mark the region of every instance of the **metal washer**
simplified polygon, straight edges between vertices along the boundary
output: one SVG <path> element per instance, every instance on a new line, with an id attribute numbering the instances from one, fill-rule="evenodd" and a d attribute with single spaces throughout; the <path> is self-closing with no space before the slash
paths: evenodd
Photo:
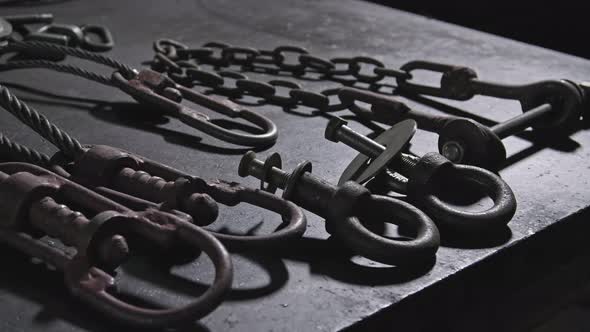
<path id="1" fill-rule="evenodd" d="M 347 181 L 354 181 L 363 184 L 385 169 L 394 157 L 398 155 L 412 138 L 417 129 L 417 123 L 413 120 L 405 120 L 395 125 L 377 137 L 374 141 L 386 146 L 386 150 L 376 158 L 372 158 L 361 153 L 356 156 L 347 167 L 340 178 L 338 184 L 341 185 Z"/>

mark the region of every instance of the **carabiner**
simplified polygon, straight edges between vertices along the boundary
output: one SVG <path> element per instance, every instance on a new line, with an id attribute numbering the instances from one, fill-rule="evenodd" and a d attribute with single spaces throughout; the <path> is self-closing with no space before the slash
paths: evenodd
<path id="1" fill-rule="evenodd" d="M 462 165 L 455 165 L 439 153 L 428 153 L 420 158 L 402 152 L 416 131 L 416 122 L 412 120 L 405 120 L 392 127 L 373 140 L 354 131 L 346 125 L 346 121 L 336 117 L 331 119 L 326 130 L 326 138 L 331 141 L 344 143 L 360 152 L 343 173 L 339 181 L 341 184 L 351 180 L 361 183 L 365 183 L 386 171 L 398 172 L 407 178 L 406 191 L 401 193 L 407 194 L 408 198 L 428 213 L 439 226 L 458 232 L 482 232 L 494 228 L 504 227 L 512 218 L 516 210 L 516 199 L 510 187 L 496 174 L 478 167 Z M 441 183 L 443 179 L 453 179 L 458 184 L 467 182 L 478 187 L 494 201 L 493 207 L 481 212 L 464 211 L 450 206 L 434 196 L 434 188 Z M 398 189 L 402 186 L 398 186 L 386 189 Z"/>
<path id="2" fill-rule="evenodd" d="M 278 135 L 277 127 L 271 120 L 261 115 L 241 107 L 231 101 L 218 99 L 212 96 L 208 96 L 177 84 L 165 75 L 152 70 L 141 70 L 135 77 L 125 78 L 120 72 L 115 72 L 112 76 L 112 80 L 115 85 L 141 103 L 156 106 L 163 111 L 192 127 L 224 141 L 235 144 L 249 146 L 265 146 L 274 144 Z M 255 125 L 265 132 L 257 135 L 238 133 L 224 128 L 211 122 L 207 116 L 181 104 L 184 99 L 232 118 L 241 118 Z"/>
<path id="3" fill-rule="evenodd" d="M 0 171 L 0 241 L 29 255 L 38 258 L 64 272 L 66 284 L 71 293 L 94 309 L 112 319 L 116 319 L 123 323 L 146 328 L 163 328 L 194 321 L 208 314 L 218 306 L 231 286 L 233 273 L 230 256 L 221 243 L 205 231 L 171 214 L 155 210 L 133 211 L 67 179 L 37 166 L 24 163 L 1 163 Z M 185 250 L 189 248 L 197 252 L 204 251 L 211 259 L 215 267 L 215 279 L 209 289 L 197 299 L 184 307 L 172 309 L 155 309 L 138 306 L 119 299 L 107 292 L 115 285 L 115 278 L 108 273 L 124 261 L 139 242 L 163 250 Z M 74 252 L 44 243 L 40 236 L 46 235 L 59 240 L 65 245 L 76 248 Z M 84 214 L 71 210 L 74 206 L 83 210 Z M 91 219 L 85 217 L 92 213 Z M 126 242 L 131 239 L 138 242 Z M 130 252 L 129 245 L 134 248 Z"/>
<path id="4" fill-rule="evenodd" d="M 267 235 L 232 235 L 208 231 L 232 249 L 249 248 L 269 248 L 286 245 L 290 241 L 301 237 L 306 229 L 306 218 L 302 211 L 292 203 L 260 190 L 251 189 L 240 185 L 219 180 L 215 181 L 206 181 L 198 177 L 187 174 L 173 168 L 137 155 L 113 147 L 96 145 L 91 147 L 77 160 L 66 166 L 74 181 L 81 183 L 117 201 L 128 200 L 127 194 L 158 204 L 159 209 L 165 211 L 177 210 L 188 214 L 193 217 L 193 222 L 199 225 L 207 225 L 216 220 L 218 213 L 217 202 L 229 206 L 234 206 L 242 202 L 278 213 L 286 225 L 279 230 Z"/>

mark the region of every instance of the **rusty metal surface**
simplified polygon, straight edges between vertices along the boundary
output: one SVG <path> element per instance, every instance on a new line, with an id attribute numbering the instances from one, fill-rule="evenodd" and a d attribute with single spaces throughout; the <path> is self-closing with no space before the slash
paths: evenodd
<path id="1" fill-rule="evenodd" d="M 481 267 L 480 261 L 493 262 L 496 270 L 509 271 L 519 265 L 511 261 L 511 251 L 524 249 L 545 232 L 538 233 L 554 224 L 581 225 L 572 221 L 590 200 L 588 188 L 590 133 L 580 130 L 567 139 L 547 144 L 527 136 L 506 138 L 508 165 L 500 173 L 511 186 L 519 202 L 519 208 L 505 237 L 482 248 L 467 244 L 443 247 L 438 251 L 436 264 L 424 276 L 407 275 L 393 268 L 374 265 L 363 259 L 349 257 L 325 240 L 328 236 L 321 219 L 309 213 L 305 239 L 298 246 L 268 255 L 246 254 L 234 255 L 235 281 L 227 302 L 202 321 L 202 329 L 276 331 L 297 329 L 332 331 L 371 321 L 375 317 L 393 313 L 408 300 L 417 301 L 432 289 L 456 287 L 458 277 Z M 271 49 L 279 44 L 300 45 L 325 58 L 363 54 L 375 56 L 390 68 L 396 68 L 409 60 L 422 59 L 465 65 L 477 69 L 480 76 L 493 81 L 523 83 L 537 80 L 568 78 L 577 81 L 587 80 L 590 75 L 590 62 L 580 59 L 358 1 L 301 2 L 297 1 L 179 1 L 170 6 L 156 0 L 142 2 L 105 0 L 100 2 L 74 1 L 42 7 L 42 11 L 52 12 L 64 21 L 104 24 L 110 28 L 118 45 L 112 53 L 123 61 L 137 66 L 152 57 L 151 42 L 157 38 L 174 38 L 196 46 L 210 40 L 222 40 L 237 45 Z M 65 75 L 33 70 L 2 74 L 0 81 L 24 84 L 50 93 L 74 98 L 65 100 L 14 90 L 45 112 L 55 122 L 85 142 L 117 146 L 205 178 L 217 177 L 258 186 L 257 180 L 239 179 L 237 172 L 240 157 L 245 150 L 194 132 L 179 122 L 150 114 L 122 93 Z M 15 252 L 5 249 L 2 258 L 11 268 L 0 275 L 0 329 L 6 331 L 36 330 L 51 331 L 105 330 L 113 327 L 98 316 L 80 308 L 78 303 L 64 296 L 65 288 L 57 287 L 62 279 L 59 274 L 31 264 Z M 326 118 L 305 116 L 305 109 L 290 115 L 273 105 L 252 108 L 270 118 L 279 127 L 279 136 L 273 150 L 285 153 L 285 169 L 292 169 L 302 160 L 313 161 L 315 174 L 335 183 L 347 164 L 356 153 L 344 145 L 336 145 L 323 140 Z M 220 207 L 220 219 L 210 227 L 219 230 L 225 226 L 234 232 L 267 231 L 279 225 L 281 221 L 252 208 L 239 206 L 231 209 Z M 465 102 L 449 102 L 448 112 L 486 110 L 477 115 L 498 121 L 504 121 L 520 113 L 519 105 L 481 98 Z M 34 135 L 4 112 L 0 112 L 0 127 L 10 137 L 48 153 L 53 152 Z M 208 276 L 199 263 L 192 263 L 175 272 L 184 277 L 182 282 L 169 285 L 175 292 L 166 300 L 173 304 L 185 299 L 186 277 L 198 284 Z M 138 281 L 134 278 L 149 269 L 145 264 L 137 263 L 125 269 L 119 276 L 130 289 L 143 293 L 160 275 Z M 422 154 L 436 149 L 436 135 L 420 132 L 413 140 L 413 149 Z M 304 82 L 307 88 L 318 91 L 333 87 L 330 83 Z M 404 100 L 410 106 L 431 111 L 438 104 L 432 101 L 422 104 Z M 30 12 L 30 8 L 3 8 L 3 14 L 22 14 Z M 27 277 L 43 274 L 46 281 L 33 283 Z M 255 229 L 260 221 L 269 219 L 269 229 Z M 468 284 L 475 289 L 483 285 L 476 280 Z M 359 126 L 354 129 L 365 134 L 366 128 Z M 163 292 L 157 291 L 150 295 L 159 297 Z M 551 242 L 556 251 L 561 244 Z"/>

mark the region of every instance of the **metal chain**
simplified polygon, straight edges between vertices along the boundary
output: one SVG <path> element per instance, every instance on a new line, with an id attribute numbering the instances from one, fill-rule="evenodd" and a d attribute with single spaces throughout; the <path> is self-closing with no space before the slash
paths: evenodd
<path id="1" fill-rule="evenodd" d="M 179 42 L 169 39 L 159 39 L 154 44 L 155 57 L 151 69 L 166 73 L 178 83 L 191 87 L 198 85 L 207 87 L 218 93 L 233 97 L 241 95 L 249 95 L 261 98 L 266 102 L 284 107 L 307 106 L 322 112 L 332 112 L 349 108 L 352 104 L 342 103 L 330 105 L 329 95 L 337 93 L 337 89 L 332 89 L 319 93 L 303 89 L 300 84 L 286 80 L 274 80 L 267 82 L 250 79 L 244 74 L 228 70 L 217 70 L 235 65 L 241 66 L 243 71 L 260 72 L 275 74 L 286 72 L 295 78 L 301 78 L 308 73 L 320 74 L 325 79 L 349 85 L 359 82 L 368 84 L 378 90 L 378 83 L 387 78 L 391 78 L 408 80 L 412 78 L 411 74 L 401 70 L 388 68 L 380 61 L 374 58 L 363 56 L 327 59 L 312 55 L 304 48 L 293 46 L 280 46 L 272 50 L 260 50 L 252 48 L 237 47 L 217 42 L 209 42 L 198 48 L 191 48 Z M 216 71 L 201 70 L 198 65 L 210 65 L 215 67 Z M 278 86 L 289 90 L 287 95 L 282 96 L 277 93 Z M 363 67 L 374 66 L 371 74 L 363 73 Z M 296 56 L 297 60 L 291 63 L 287 62 L 288 54 Z M 235 87 L 230 87 L 226 78 L 235 79 Z M 352 80 L 346 80 L 346 76 L 355 78 Z"/>
<path id="2" fill-rule="evenodd" d="M 44 167 L 49 167 L 51 163 L 50 162 L 50 157 L 42 153 L 12 141 L 7 137 L 0 133 L 0 154 L 9 156 L 13 160 L 35 164 Z"/>
<path id="3" fill-rule="evenodd" d="M 401 69 L 388 68 L 378 59 L 366 56 L 342 57 L 327 59 L 312 55 L 304 48 L 293 46 L 279 46 L 272 50 L 264 50 L 234 46 L 218 42 L 210 42 L 196 48 L 191 48 L 177 41 L 169 39 L 161 39 L 154 42 L 153 47 L 156 54 L 151 64 L 153 70 L 164 72 L 177 83 L 192 87 L 198 85 L 210 88 L 213 92 L 232 97 L 247 95 L 261 98 L 264 102 L 284 107 L 294 107 L 301 105 L 317 109 L 318 112 L 326 113 L 348 109 L 362 118 L 364 113 L 355 103 L 354 99 L 340 99 L 339 104 L 330 104 L 329 96 L 338 94 L 339 88 L 333 88 L 318 93 L 303 89 L 300 84 L 287 80 L 274 80 L 267 82 L 250 79 L 240 72 L 226 70 L 232 66 L 240 66 L 241 71 L 272 74 L 286 73 L 296 79 L 303 78 L 307 73 L 319 74 L 321 79 L 351 86 L 361 83 L 367 84 L 369 90 L 380 93 L 386 79 L 392 78 L 396 81 L 412 80 L 412 74 Z M 408 180 L 400 174 L 388 172 L 385 177 L 397 188 L 404 189 Z M 277 94 L 277 87 L 288 89 L 288 93 L 285 97 Z M 212 65 L 215 71 L 200 70 L 199 65 Z M 230 87 L 227 78 L 235 79 L 235 87 Z M 294 57 L 295 61 L 288 62 L 287 59 Z"/>

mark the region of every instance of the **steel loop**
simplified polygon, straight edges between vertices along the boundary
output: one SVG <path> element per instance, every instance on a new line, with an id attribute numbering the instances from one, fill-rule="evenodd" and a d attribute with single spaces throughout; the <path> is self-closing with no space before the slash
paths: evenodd
<path id="1" fill-rule="evenodd" d="M 212 49 L 212 53 L 202 59 L 203 62 L 216 66 L 223 66 L 227 64 L 227 62 L 222 53 L 223 49 L 230 47 L 230 45 L 224 43 L 214 42 L 209 42 L 205 44 L 204 43 L 203 47 Z M 216 51 L 219 51 L 219 55 L 217 58 L 215 55 Z"/>
<path id="2" fill-rule="evenodd" d="M 186 71 L 187 76 L 193 80 L 193 81 L 197 81 L 205 85 L 213 88 L 217 86 L 223 85 L 225 79 L 217 73 L 205 71 L 197 68 L 187 68 Z"/>
<path id="3" fill-rule="evenodd" d="M 198 61 L 211 56 L 214 52 L 213 48 L 201 47 L 199 48 L 195 48 L 177 49 L 176 51 L 179 59 L 195 59 Z"/>
<path id="4" fill-rule="evenodd" d="M 239 80 L 248 80 L 248 77 L 240 73 L 233 71 L 225 70 L 223 71 L 219 71 L 218 73 L 224 80 L 223 84 L 212 87 L 216 90 L 215 91 L 219 92 L 223 94 L 234 95 L 240 93 L 240 88 L 235 84 Z M 227 78 L 235 80 L 233 86 L 229 84 L 227 79 L 224 78 Z"/>
<path id="5" fill-rule="evenodd" d="M 362 56 L 354 57 L 350 63 L 349 66 L 352 72 L 351 74 L 355 77 L 358 81 L 366 83 L 373 83 L 378 81 L 384 78 L 386 76 L 382 73 L 378 73 L 374 71 L 375 75 L 361 74 L 362 64 L 366 64 L 375 66 L 379 68 L 385 67 L 385 65 L 380 61 L 374 58 Z"/>
<path id="6" fill-rule="evenodd" d="M 285 53 L 308 54 L 307 50 L 303 48 L 294 46 L 279 46 L 273 50 L 273 54 L 274 64 L 282 70 L 290 71 L 294 72 L 301 71 L 304 69 L 306 65 L 302 63 L 298 63 L 292 64 L 285 63 Z"/>
<path id="7" fill-rule="evenodd" d="M 289 96 L 278 95 L 275 87 L 275 93 L 271 96 L 266 96 L 265 99 L 271 103 L 284 107 L 292 107 L 297 104 L 297 100 L 289 94 Z M 268 82 L 271 86 L 277 87 L 281 87 L 289 89 L 301 89 L 301 85 L 291 81 L 283 80 L 273 80 Z"/>
<path id="8" fill-rule="evenodd" d="M 375 67 L 373 71 L 375 74 L 380 75 L 391 77 L 393 77 L 397 79 L 408 80 L 413 78 L 413 76 L 408 72 L 402 70 L 386 68 L 382 67 Z"/>
<path id="9" fill-rule="evenodd" d="M 331 69 L 335 68 L 335 64 L 329 60 L 307 54 L 303 54 L 299 56 L 299 62 L 307 67 L 314 69 L 322 73 L 329 73 Z"/>
<path id="10" fill-rule="evenodd" d="M 171 58 L 175 58 L 178 56 L 177 51 L 180 49 L 187 49 L 188 46 L 178 41 L 171 39 L 157 39 L 153 44 L 153 48 L 156 53 L 162 54 L 166 56 Z"/>
<path id="11" fill-rule="evenodd" d="M 263 82 L 253 80 L 245 79 L 237 79 L 236 82 L 236 87 L 239 88 L 242 93 L 247 93 L 257 97 L 266 98 L 267 96 L 271 96 L 275 94 L 276 90 L 274 86 L 270 84 Z"/>
<path id="12" fill-rule="evenodd" d="M 353 59 L 351 58 L 345 58 L 341 57 L 343 58 L 334 58 L 330 59 L 330 62 L 334 64 L 336 66 L 327 73 L 330 75 L 334 75 L 343 76 L 352 75 L 353 71 L 353 70 L 350 65 Z M 342 64 L 346 65 L 346 69 L 339 69 L 337 68 L 339 64 L 342 65 Z"/>
<path id="13" fill-rule="evenodd" d="M 275 55 L 274 51 L 270 50 L 259 50 L 257 55 L 253 58 L 252 63 L 263 64 L 274 64 L 277 58 L 280 61 L 284 61 L 284 56 L 280 55 Z"/>
<path id="14" fill-rule="evenodd" d="M 319 110 L 323 111 L 327 110 L 329 103 L 329 98 L 322 94 L 304 90 L 300 89 L 292 89 L 289 94 L 300 104 L 308 107 L 315 108 Z"/>
<path id="15" fill-rule="evenodd" d="M 260 54 L 258 51 L 252 48 L 236 47 L 231 46 L 226 48 L 222 49 L 221 53 L 221 57 L 227 61 L 232 64 L 245 65 L 250 65 L 255 57 Z"/>

